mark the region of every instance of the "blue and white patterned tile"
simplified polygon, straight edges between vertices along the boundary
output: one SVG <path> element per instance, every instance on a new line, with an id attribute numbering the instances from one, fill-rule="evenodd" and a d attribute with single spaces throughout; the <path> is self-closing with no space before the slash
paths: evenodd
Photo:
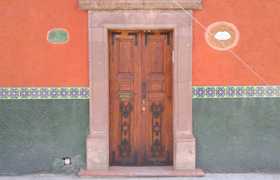
<path id="1" fill-rule="evenodd" d="M 259 98 L 264 97 L 268 98 L 275 97 L 280 97 L 280 86 L 194 86 L 193 89 L 193 98 L 195 99 L 208 98 Z"/>
<path id="2" fill-rule="evenodd" d="M 193 98 L 195 99 L 228 98 L 259 98 L 264 97 L 268 98 L 275 97 L 280 97 L 280 86 L 193 86 L 192 92 L 193 94 Z M 87 87 L 44 87 L 40 88 L 28 87 L 23 87 L 19 88 L 0 88 L 0 99 L 90 99 L 90 89 Z"/>
<path id="3" fill-rule="evenodd" d="M 0 88 L 0 99 L 89 99 L 89 88 L 85 87 L 62 87 L 64 88 L 53 87 L 33 88 L 21 87 L 23 88 Z"/>

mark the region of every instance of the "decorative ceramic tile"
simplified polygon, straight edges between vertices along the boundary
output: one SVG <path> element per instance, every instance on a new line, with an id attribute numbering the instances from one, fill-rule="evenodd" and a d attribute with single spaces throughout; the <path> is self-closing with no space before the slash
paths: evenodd
<path id="1" fill-rule="evenodd" d="M 66 87 L 58 88 L 54 87 L 34 88 L 26 88 L 22 87 L 24 88 L 0 88 L 0 99 L 89 99 L 89 88 L 85 87 Z"/>
<path id="2" fill-rule="evenodd" d="M 203 98 L 249 98 L 270 97 L 280 97 L 280 86 L 194 86 L 193 89 L 193 97 L 194 99 Z"/>
<path id="3" fill-rule="evenodd" d="M 49 43 L 54 44 L 64 44 L 68 42 L 69 40 L 69 34 L 67 30 L 62 28 L 53 28 L 55 29 L 51 29 L 48 33 L 47 38 Z"/>
<path id="4" fill-rule="evenodd" d="M 253 98 L 268 97 L 266 98 L 273 97 L 280 97 L 280 86 L 193 86 L 193 99 L 226 98 Z M 22 87 L 20 88 L 0 88 L 0 99 L 89 99 L 90 97 L 89 91 L 90 91 L 88 87 L 59 87 L 61 88 L 51 87 L 36 88 L 30 87 Z"/>

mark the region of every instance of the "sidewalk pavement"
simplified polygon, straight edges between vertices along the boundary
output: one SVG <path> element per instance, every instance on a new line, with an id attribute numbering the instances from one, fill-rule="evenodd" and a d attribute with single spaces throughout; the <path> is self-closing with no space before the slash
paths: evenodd
<path id="1" fill-rule="evenodd" d="M 0 176 L 0 180 L 125 180 L 123 179 L 132 180 L 142 180 L 140 179 L 147 180 L 160 180 L 158 179 L 165 180 L 280 180 L 280 174 L 208 174 L 207 173 L 205 177 L 194 178 L 182 177 L 175 177 L 177 178 L 169 177 L 163 177 L 139 178 L 141 177 L 130 178 L 114 177 L 116 178 L 97 177 L 93 178 L 87 177 L 82 177 L 82 178 L 75 176 L 54 175 L 44 174 L 40 174 L 42 175 L 36 175 L 16 176 Z"/>

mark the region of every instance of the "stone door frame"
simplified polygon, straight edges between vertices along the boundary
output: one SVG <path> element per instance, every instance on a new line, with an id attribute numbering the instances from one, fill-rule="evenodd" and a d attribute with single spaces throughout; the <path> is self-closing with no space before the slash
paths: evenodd
<path id="1" fill-rule="evenodd" d="M 129 175 L 132 169 L 124 168 L 128 171 L 121 171 L 124 169 L 109 166 L 109 70 L 108 31 L 116 29 L 121 30 L 133 30 L 137 29 L 141 30 L 164 29 L 173 30 L 174 33 L 173 68 L 173 139 L 174 145 L 173 166 L 166 170 L 166 172 L 170 170 L 169 176 L 179 174 L 171 172 L 181 171 L 180 176 L 187 175 L 198 176 L 203 175 L 202 171 L 196 168 L 196 150 L 195 139 L 193 135 L 192 122 L 192 26 L 191 9 L 187 13 L 183 11 L 165 10 L 155 10 L 151 11 L 143 10 L 119 10 L 117 11 L 88 11 L 89 49 L 90 85 L 90 91 L 91 95 L 90 102 L 90 120 L 89 135 L 87 139 L 86 156 L 87 167 L 85 171 L 81 172 L 82 175 L 117 175 L 118 173 L 122 175 Z M 149 167 L 147 169 L 149 175 L 164 175 L 164 173 L 157 173 L 163 170 L 158 167 Z M 135 175 L 145 175 L 143 168 L 137 169 L 133 168 Z"/>

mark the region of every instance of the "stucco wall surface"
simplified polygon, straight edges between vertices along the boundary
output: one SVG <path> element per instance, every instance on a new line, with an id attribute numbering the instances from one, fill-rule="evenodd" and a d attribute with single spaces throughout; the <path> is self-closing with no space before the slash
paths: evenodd
<path id="1" fill-rule="evenodd" d="M 31 0 L 0 0 L 0 57 L 1 61 L 0 72 L 0 86 L 50 86 L 88 86 L 88 48 L 87 13 L 78 9 L 78 2 L 75 0 L 49 0 L 45 1 Z M 70 38 L 68 43 L 63 45 L 57 45 L 48 43 L 47 38 L 48 31 L 54 28 L 64 28 L 69 32 Z"/>
<path id="2" fill-rule="evenodd" d="M 87 15 L 86 11 L 79 10 L 77 0 L 50 0 L 46 1 L 28 0 L 2 0 L 0 3 L 0 48 L 1 55 L 0 78 L 0 86 L 86 86 L 89 84 L 88 79 L 88 44 Z M 278 52 L 280 37 L 278 31 L 280 26 L 279 15 L 280 4 L 278 0 L 252 0 L 248 1 L 240 0 L 203 0 L 203 9 L 194 12 L 195 24 L 194 22 L 193 76 L 193 85 L 276 85 L 280 83 L 280 73 L 278 60 L 280 56 Z M 233 50 L 236 55 L 228 52 L 220 52 L 213 49 L 208 46 L 204 38 L 204 32 L 208 25 L 217 21 L 227 21 L 236 25 L 240 33 L 240 40 L 237 46 Z M 68 30 L 70 35 L 70 40 L 67 44 L 61 45 L 52 45 L 47 42 L 47 32 L 53 28 L 64 28 Z M 262 77 L 265 81 L 265 83 L 252 72 L 252 69 Z M 236 56 L 241 58 L 243 62 L 237 59 Z M 243 64 L 249 64 L 250 69 Z"/>
<path id="3" fill-rule="evenodd" d="M 251 172 L 270 172 L 279 173 L 280 165 L 279 150 L 280 152 L 280 133 L 279 129 L 280 125 L 279 120 L 280 114 L 279 110 L 280 106 L 280 98 L 261 98 L 259 99 L 223 99 L 193 100 L 193 115 L 195 130 L 195 135 L 197 139 L 198 166 L 208 172 L 246 173 Z"/>
<path id="4" fill-rule="evenodd" d="M 280 14 L 280 0 L 204 0 L 203 10 L 194 12 L 195 21 L 200 23 L 194 23 L 194 43 L 193 66 L 193 85 L 267 85 L 271 84 L 276 85 L 280 84 L 279 67 L 280 63 L 278 60 L 280 56 L 279 50 L 280 34 L 278 33 L 280 25 L 278 18 Z M 223 52 L 217 51 L 208 46 L 204 38 L 205 29 L 212 23 L 218 21 L 226 21 L 234 24 L 240 32 L 240 40 L 236 47 L 230 51 Z"/>
<path id="5" fill-rule="evenodd" d="M 89 115 L 88 108 L 88 100 L 24 100 L 8 101 L 0 100 L 0 110 L 1 114 L 0 119 L 0 175 L 11 175 L 37 173 L 75 173 L 80 168 L 85 166 L 85 140 L 88 133 L 88 119 Z M 68 166 L 64 166 L 63 157 L 68 157 L 72 158 L 72 165 Z"/>
<path id="6" fill-rule="evenodd" d="M 75 173 L 85 166 L 85 141 L 88 130 L 88 100 L 31 100 L 13 101 L 10 100 L 6 101 L 0 101 L 1 117 L 0 115 L 0 175 L 12 175 L 36 173 Z M 278 155 L 280 150 L 279 116 L 280 99 L 265 99 L 201 100 L 193 100 L 194 133 L 197 139 L 197 152 L 198 156 L 197 163 L 198 167 L 202 168 L 207 172 L 213 173 L 218 172 L 244 173 L 251 172 L 279 172 L 280 164 L 280 159 Z M 63 162 L 62 158 L 68 156 L 72 158 L 72 166 L 63 166 Z"/>

